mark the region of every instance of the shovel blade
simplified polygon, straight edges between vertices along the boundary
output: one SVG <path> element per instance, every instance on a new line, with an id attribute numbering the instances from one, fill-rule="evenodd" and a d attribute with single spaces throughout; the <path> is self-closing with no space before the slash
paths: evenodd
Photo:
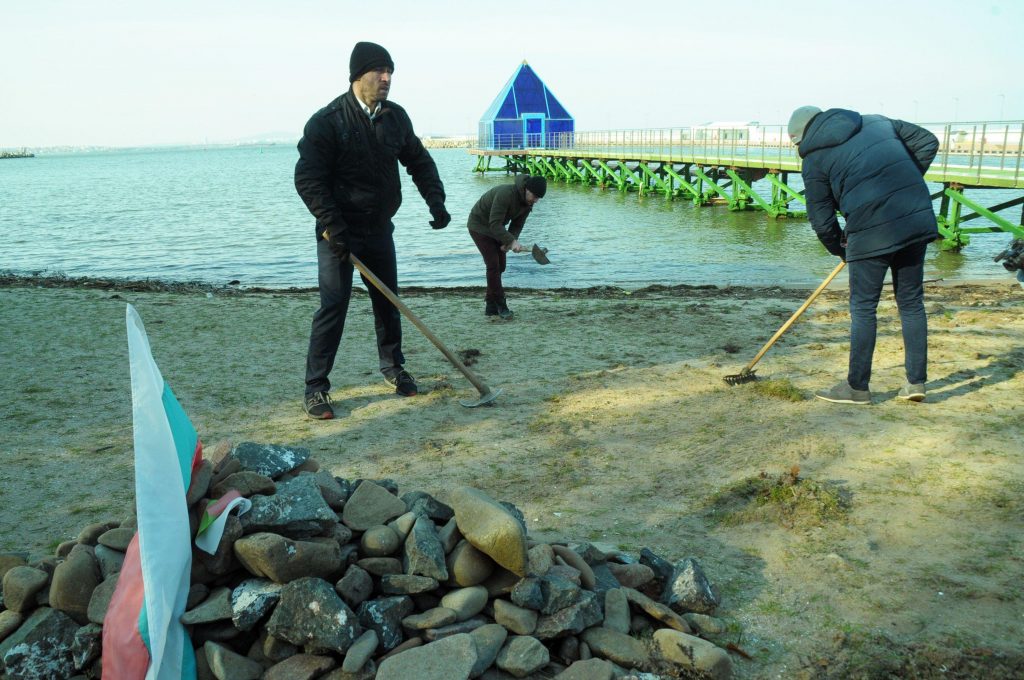
<path id="1" fill-rule="evenodd" d="M 536 242 L 532 247 L 531 253 L 536 262 L 542 265 L 546 265 L 550 263 L 550 261 L 546 254 L 548 249 L 540 247 Z"/>

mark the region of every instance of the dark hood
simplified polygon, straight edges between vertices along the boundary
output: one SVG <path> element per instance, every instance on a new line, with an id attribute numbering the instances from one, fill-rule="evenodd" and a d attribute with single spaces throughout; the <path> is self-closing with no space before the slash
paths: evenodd
<path id="1" fill-rule="evenodd" d="M 530 175 L 526 174 L 518 174 L 515 178 L 514 182 L 517 194 L 523 203 L 525 202 L 526 182 Z"/>
<path id="2" fill-rule="evenodd" d="M 802 140 L 798 146 L 798 152 L 801 158 L 805 158 L 810 153 L 820 149 L 834 147 L 844 143 L 862 129 L 862 118 L 860 114 L 854 111 L 839 109 L 830 109 L 815 116 L 808 125 Z"/>

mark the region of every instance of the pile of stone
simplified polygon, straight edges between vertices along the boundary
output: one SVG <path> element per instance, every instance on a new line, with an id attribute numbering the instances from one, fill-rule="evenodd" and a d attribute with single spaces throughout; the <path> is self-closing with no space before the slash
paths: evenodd
<path id="1" fill-rule="evenodd" d="M 391 480 L 347 480 L 330 475 L 301 448 L 245 443 L 218 445 L 194 475 L 188 498 L 194 533 L 206 504 L 234 489 L 253 502 L 248 513 L 230 515 L 215 555 L 193 549 L 191 588 L 183 621 L 196 651 L 198 678 L 225 680 L 435 680 L 533 678 L 584 680 L 630 678 L 731 677 L 728 652 L 708 639 L 726 632 L 722 621 L 712 616 L 719 600 L 695 559 L 671 564 L 645 548 L 638 557 L 584 543 L 531 541 L 521 511 L 470 486 L 451 490 L 444 503 L 421 490 L 402 494 Z M 90 524 L 76 539 L 59 545 L 55 556 L 29 564 L 24 555 L 0 555 L 3 595 L 0 605 L 0 670 L 8 679 L 100 678 L 102 671 L 102 625 L 136 522 Z"/>

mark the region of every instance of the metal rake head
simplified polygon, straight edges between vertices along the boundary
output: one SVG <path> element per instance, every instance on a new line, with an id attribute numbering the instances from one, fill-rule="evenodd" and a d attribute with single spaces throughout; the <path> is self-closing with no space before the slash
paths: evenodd
<path id="1" fill-rule="evenodd" d="M 729 385 L 737 385 L 755 381 L 758 379 L 754 370 L 745 369 L 738 374 L 728 375 L 722 379 Z"/>

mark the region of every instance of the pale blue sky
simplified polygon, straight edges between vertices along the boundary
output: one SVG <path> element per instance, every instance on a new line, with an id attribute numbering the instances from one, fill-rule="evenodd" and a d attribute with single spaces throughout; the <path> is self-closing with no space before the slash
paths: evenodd
<path id="1" fill-rule="evenodd" d="M 298 136 L 307 117 L 347 88 L 348 56 L 356 40 L 383 43 L 397 63 L 391 98 L 408 109 L 419 134 L 472 134 L 479 117 L 525 57 L 577 120 L 579 130 L 681 126 L 716 121 L 786 122 L 791 109 L 804 104 L 844 107 L 922 121 L 1023 119 L 1024 2 L 1009 0 L 967 3 L 956 0 L 797 0 L 789 2 L 758 0 L 658 2 L 558 1 L 518 3 L 523 13 L 510 16 L 511 2 L 346 1 L 184 0 L 165 2 L 94 0 L 9 0 L 0 9 L 0 147 L 66 145 L 133 145 L 229 141 L 272 133 Z"/>

